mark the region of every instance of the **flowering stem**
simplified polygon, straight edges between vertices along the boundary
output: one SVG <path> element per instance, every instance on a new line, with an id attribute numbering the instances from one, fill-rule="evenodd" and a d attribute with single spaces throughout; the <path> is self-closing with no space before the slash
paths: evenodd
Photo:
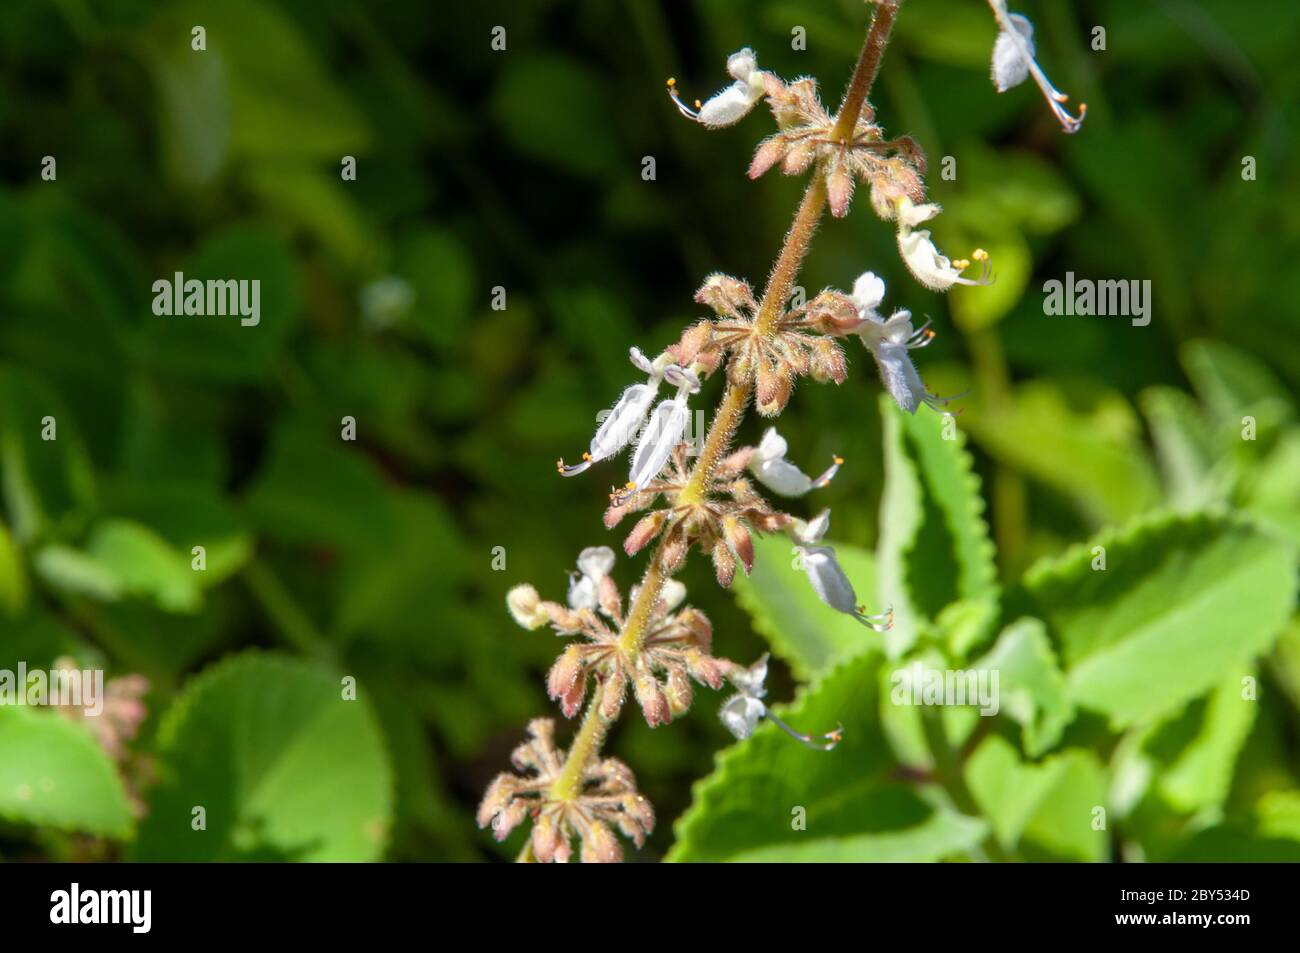
<path id="1" fill-rule="evenodd" d="M 860 113 L 876 77 L 892 28 L 900 0 L 878 0 L 876 5 L 868 35 L 838 114 L 831 138 L 837 141 L 852 138 Z"/>
<path id="2" fill-rule="evenodd" d="M 771 333 L 784 308 L 828 199 L 824 176 L 816 175 L 806 189 L 765 290 L 755 321 L 761 333 Z M 851 78 L 835 128 L 836 137 L 847 137 L 856 126 L 860 112 L 875 78 L 893 24 L 899 0 L 883 0 L 876 6 L 869 32 Z M 729 384 L 712 421 L 702 449 L 679 500 L 699 500 L 709 474 L 726 451 L 744 415 L 753 389 L 747 384 Z M 573 800 L 581 791 L 583 771 L 602 745 L 609 723 L 600 715 L 600 692 L 596 692 L 588 705 L 581 726 L 567 754 L 565 764 L 550 791 L 556 799 Z M 662 542 L 651 557 L 619 638 L 619 650 L 632 655 L 640 650 L 650 614 L 668 577 L 663 567 L 663 547 Z M 521 863 L 532 859 L 527 848 L 518 858 Z"/>
<path id="3" fill-rule="evenodd" d="M 571 745 L 562 771 L 553 783 L 550 791 L 551 797 L 557 800 L 574 801 L 581 792 L 583 773 L 589 761 L 602 744 L 608 725 L 599 710 L 599 691 L 587 708 L 580 728 Z"/>

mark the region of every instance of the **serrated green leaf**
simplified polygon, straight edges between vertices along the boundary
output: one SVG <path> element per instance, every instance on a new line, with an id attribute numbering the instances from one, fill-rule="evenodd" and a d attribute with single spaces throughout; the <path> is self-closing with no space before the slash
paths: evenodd
<path id="1" fill-rule="evenodd" d="M 165 716 L 158 733 L 162 779 L 150 796 L 150 813 L 141 827 L 134 857 L 147 861 L 252 860 L 372 861 L 382 854 L 392 820 L 392 777 L 381 733 L 363 691 L 355 700 L 345 700 L 339 676 L 295 659 L 246 652 L 210 668 L 190 683 Z M 192 829 L 194 807 L 206 809 L 206 830 Z"/>
<path id="2" fill-rule="evenodd" d="M 1225 672 L 1243 664 L 1273 644 L 1295 604 L 1295 551 L 1287 543 L 1229 516 L 1201 514 L 1180 516 L 1160 514 L 1103 535 L 1057 559 L 1045 561 L 1028 571 L 1015 610 L 1044 619 L 1063 662 L 1070 697 L 1078 706 L 1105 714 L 1117 728 L 1173 711 L 1214 686 Z"/>
<path id="3" fill-rule="evenodd" d="M 923 410 L 912 416 L 902 411 L 884 394 L 879 401 L 884 422 L 885 486 L 882 495 L 877 564 L 879 602 L 895 610 L 894 626 L 886 636 L 886 646 L 892 658 L 903 654 L 915 641 L 920 630 L 956 600 L 981 600 L 996 604 L 999 591 L 987 527 L 982 516 L 983 503 L 963 437 L 951 419 Z M 945 429 L 950 428 L 952 439 L 945 439 Z"/>
<path id="4" fill-rule="evenodd" d="M 693 804 L 675 827 L 677 841 L 668 859 L 679 861 L 805 861 L 936 860 L 967 852 L 977 845 L 988 828 L 978 819 L 952 815 L 929 803 L 909 786 L 890 779 L 894 764 L 879 726 L 877 707 L 879 656 L 857 656 L 837 668 L 780 716 L 799 729 L 820 731 L 842 722 L 845 740 L 832 752 L 813 751 L 799 745 L 771 724 L 765 724 L 749 739 L 719 754 L 714 773 L 695 787 Z"/>
<path id="5" fill-rule="evenodd" d="M 1074 715 L 1073 706 L 1067 696 L 1065 682 L 1043 624 L 1039 619 L 1025 618 L 1018 620 L 1002 631 L 990 652 L 972 666 L 977 669 L 997 670 L 1000 711 L 1021 725 L 1025 751 L 1033 758 L 1055 746 Z"/>
<path id="6" fill-rule="evenodd" d="M 8 704 L 0 706 L 0 817 L 10 821 L 117 838 L 127 837 L 131 829 L 132 817 L 125 790 L 108 757 L 84 727 L 67 720 L 53 712 Z"/>
<path id="7" fill-rule="evenodd" d="M 755 556 L 753 569 L 748 578 L 738 574 L 733 585 L 738 603 L 751 615 L 755 630 L 768 641 L 776 655 L 789 664 L 797 677 L 807 681 L 847 659 L 880 647 L 880 638 L 852 617 L 828 607 L 815 594 L 804 572 L 794 567 L 791 543 L 783 536 L 755 537 Z M 876 581 L 874 557 L 868 552 L 850 545 L 835 544 L 836 557 L 857 591 L 863 593 L 875 591 Z"/>

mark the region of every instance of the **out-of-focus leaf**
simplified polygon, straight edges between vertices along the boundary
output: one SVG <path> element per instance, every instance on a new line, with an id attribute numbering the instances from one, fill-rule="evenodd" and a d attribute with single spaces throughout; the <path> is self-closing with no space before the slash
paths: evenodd
<path id="1" fill-rule="evenodd" d="M 15 538 L 26 543 L 58 522 L 73 529 L 94 504 L 96 493 L 92 467 L 72 418 L 60 400 L 49 388 L 26 373 L 0 369 L 0 465 L 2 469 L 4 502 Z M 43 439 L 48 424 L 55 439 Z"/>
<path id="2" fill-rule="evenodd" d="M 248 0 L 230 0 L 216 5 L 188 0 L 164 7 L 139 42 L 153 70 L 163 108 L 163 129 L 172 168 L 182 182 L 210 182 L 229 157 L 265 159 L 303 158 L 333 160 L 368 148 L 370 136 L 362 113 L 340 89 L 295 24 L 276 5 Z M 191 48 L 191 28 L 201 24 L 206 30 L 206 51 L 196 51 Z M 200 116 L 211 121 L 211 126 L 195 119 Z"/>
<path id="3" fill-rule="evenodd" d="M 1211 478 L 1214 456 L 1213 444 L 1200 409 L 1193 399 L 1182 391 L 1166 387 L 1151 387 L 1141 393 L 1140 404 L 1148 422 L 1171 507 L 1180 510 L 1191 510 L 1222 499 L 1227 487 Z"/>
<path id="4" fill-rule="evenodd" d="M 491 100 L 491 113 L 503 135 L 517 151 L 529 156 L 581 176 L 596 177 L 612 171 L 619 159 L 604 93 L 606 84 L 601 77 L 574 59 L 554 54 L 520 52 L 502 58 L 499 81 Z M 564 103 L 564 109 L 554 109 L 555 103 Z"/>
<path id="5" fill-rule="evenodd" d="M 1000 736 L 985 738 L 966 765 L 965 778 L 973 796 L 991 822 L 1001 844 L 1010 850 L 1018 847 L 1029 858 L 1096 862 L 1106 860 L 1108 849 L 1106 829 L 1095 827 L 1096 809 L 1106 807 L 1105 772 L 1092 752 L 1073 748 L 1037 764 L 1024 764 L 1012 745 Z"/>
<path id="6" fill-rule="evenodd" d="M 970 401 L 961 423 L 992 456 L 1066 494 L 1095 525 L 1131 518 L 1154 505 L 1160 499 L 1156 476 L 1139 447 L 1137 422 L 1130 408 L 1118 395 L 1090 388 L 1065 390 L 1052 381 L 1040 380 L 1021 385 L 1010 403 L 995 408 Z"/>
<path id="7" fill-rule="evenodd" d="M 27 604 L 28 592 L 28 582 L 22 555 L 4 522 L 0 520 L 0 611 L 12 618 L 21 613 Z"/>
<path id="8" fill-rule="evenodd" d="M 124 787 L 108 757 L 85 728 L 50 711 L 9 704 L 0 705 L 0 817 L 10 821 L 122 839 L 129 834 L 133 822 Z"/>
<path id="9" fill-rule="evenodd" d="M 1291 396 L 1266 366 L 1244 352 L 1218 341 L 1200 340 L 1186 343 L 1182 350 L 1183 363 L 1198 393 L 1216 418 L 1234 429 L 1240 428 L 1242 416 L 1259 412 L 1261 404 L 1274 406 L 1281 417 L 1289 418 L 1294 415 L 1295 407 Z"/>
<path id="10" fill-rule="evenodd" d="M 906 785 L 889 780 L 893 765 L 876 716 L 878 655 L 855 657 L 829 674 L 780 717 L 801 729 L 822 730 L 839 722 L 846 726 L 844 740 L 831 756 L 798 746 L 771 724 L 762 725 L 752 738 L 719 754 L 714 774 L 695 786 L 693 807 L 675 825 L 676 844 L 668 859 L 680 861 L 906 861 L 935 860 L 963 854 L 977 845 L 987 831 L 985 823 L 933 806 Z M 806 829 L 797 830 L 791 821 L 797 808 L 805 811 Z"/>
<path id="11" fill-rule="evenodd" d="M 1079 706 L 1106 715 L 1117 728 L 1176 710 L 1217 683 L 1224 673 L 1267 649 L 1280 634 L 1294 604 L 1296 579 L 1294 550 L 1284 542 L 1231 517 L 1196 514 L 1184 516 L 1156 515 L 1096 538 L 1061 557 L 1035 565 L 1026 575 L 1014 609 L 1044 619 L 1062 660 L 1070 698 Z"/>
<path id="12" fill-rule="evenodd" d="M 959 599 L 984 600 L 996 605 L 1000 593 L 993 562 L 993 549 L 982 514 L 984 505 L 961 432 L 947 419 L 923 409 L 914 416 L 901 411 L 887 395 L 879 397 L 884 423 L 886 478 L 882 495 L 877 565 L 879 602 L 894 609 L 895 621 L 884 642 L 892 658 L 910 648 L 922 626 L 932 622 L 948 604 Z M 944 439 L 947 427 L 951 427 L 951 439 Z"/>
<path id="13" fill-rule="evenodd" d="M 355 700 L 345 700 L 340 677 L 297 660 L 247 652 L 211 667 L 190 683 L 165 716 L 158 735 L 162 781 L 149 795 L 150 809 L 134 849 L 134 859 L 149 861 L 224 861 L 247 860 L 372 861 L 382 854 L 392 819 L 392 777 L 379 728 L 362 688 Z M 205 808 L 206 830 L 193 828 L 195 806 Z"/>
<path id="14" fill-rule="evenodd" d="M 793 565 L 794 555 L 790 541 L 784 535 L 754 538 L 755 557 L 753 570 L 748 577 L 738 573 L 733 585 L 738 603 L 751 614 L 755 630 L 769 641 L 774 653 L 789 664 L 797 677 L 808 680 L 827 671 L 844 660 L 879 647 L 879 637 L 855 619 L 824 604 L 814 592 L 805 573 Z M 875 562 L 871 553 L 850 545 L 834 544 L 836 557 L 858 593 L 874 592 L 876 585 Z"/>
<path id="15" fill-rule="evenodd" d="M 1023 618 L 1003 630 L 991 650 L 971 667 L 978 669 L 997 671 L 1001 712 L 1022 726 L 1023 745 L 1027 754 L 1034 758 L 1055 746 L 1075 713 L 1066 692 L 1066 685 L 1042 622 L 1038 619 Z"/>

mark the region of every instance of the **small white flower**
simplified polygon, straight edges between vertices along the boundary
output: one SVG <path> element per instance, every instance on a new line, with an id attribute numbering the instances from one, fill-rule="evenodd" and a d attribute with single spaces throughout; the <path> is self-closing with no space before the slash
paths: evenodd
<path id="1" fill-rule="evenodd" d="M 765 682 L 769 655 L 765 653 L 758 661 L 748 668 L 733 665 L 727 677 L 739 691 L 722 704 L 719 714 L 722 722 L 737 739 L 744 740 L 751 737 L 759 721 L 766 717 L 792 737 L 811 748 L 828 751 L 834 748 L 842 738 L 843 727 L 815 738 L 796 731 L 770 711 L 762 700 L 766 696 Z"/>
<path id="2" fill-rule="evenodd" d="M 1029 64 L 1036 54 L 1033 36 L 1034 29 L 1031 21 L 1019 14 L 1009 14 L 1007 20 L 1013 31 L 1000 30 L 993 49 L 991 74 L 996 89 L 1000 93 L 1020 84 L 1029 76 Z M 1018 43 L 1012 33 L 1020 33 L 1023 42 Z"/>
<path id="3" fill-rule="evenodd" d="M 1079 129 L 1086 115 L 1086 104 L 1081 104 L 1078 117 L 1072 115 L 1062 106 L 1070 98 L 1055 88 L 1037 63 L 1032 21 L 1022 15 L 1008 12 L 1005 0 L 989 0 L 999 31 L 992 53 L 991 77 L 997 91 L 1001 93 L 1023 82 L 1031 74 L 1055 116 L 1067 133 L 1074 133 Z"/>
<path id="4" fill-rule="evenodd" d="M 767 712 L 763 702 L 753 697 L 742 694 L 738 694 L 733 696 L 724 703 L 719 712 L 719 716 L 725 726 L 737 739 L 742 740 L 749 738 L 759 722 Z"/>
<path id="5" fill-rule="evenodd" d="M 928 345 L 934 338 L 928 322 L 917 330 L 913 328 L 910 312 L 904 309 L 897 310 L 886 320 L 875 310 L 883 300 L 885 283 L 871 272 L 866 272 L 856 281 L 852 297 L 859 310 L 862 321 L 856 332 L 875 360 L 885 389 L 904 410 L 914 414 L 923 403 L 943 413 L 948 413 L 942 408 L 954 398 L 940 398 L 926 389 L 910 357 L 909 351 Z"/>
<path id="6" fill-rule="evenodd" d="M 825 510 L 811 521 L 794 520 L 789 531 L 796 542 L 801 564 L 814 591 L 825 604 L 852 617 L 877 632 L 886 631 L 892 623 L 892 610 L 873 615 L 867 614 L 865 606 L 859 604 L 852 584 L 840 565 L 832 547 L 820 544 L 829 526 L 830 510 Z"/>
<path id="7" fill-rule="evenodd" d="M 673 450 L 683 438 L 690 416 L 686 398 L 699 389 L 700 381 L 692 371 L 670 364 L 665 370 L 664 377 L 678 386 L 678 394 L 672 399 L 661 402 L 655 409 L 640 438 L 633 454 L 628 482 L 621 496 L 626 495 L 649 484 L 659 473 L 667 462 Z"/>
<path id="8" fill-rule="evenodd" d="M 611 548 L 604 546 L 585 548 L 580 552 L 577 563 L 580 572 L 570 574 L 570 582 L 567 596 L 570 607 L 574 609 L 593 609 L 597 608 L 600 582 L 612 570 L 615 560 L 615 553 Z"/>
<path id="9" fill-rule="evenodd" d="M 558 471 L 565 476 L 573 476 L 583 472 L 593 464 L 616 455 L 631 441 L 644 421 L 657 393 L 660 383 L 677 366 L 669 363 L 667 353 L 651 363 L 638 348 L 632 347 L 629 358 L 633 365 L 648 375 L 647 383 L 633 385 L 627 388 L 599 426 L 580 464 L 565 465 L 562 459 L 558 463 Z"/>
<path id="10" fill-rule="evenodd" d="M 941 211 L 939 206 L 932 204 L 915 205 L 904 196 L 898 203 L 898 224 L 897 241 L 901 257 L 912 273 L 922 285 L 934 291 L 945 292 L 955 284 L 972 285 L 986 285 L 991 283 L 991 267 L 987 252 L 976 248 L 971 258 L 983 265 L 980 277 L 975 279 L 962 277 L 961 272 L 970 266 L 971 262 L 967 260 L 952 261 L 940 253 L 932 240 L 928 229 L 916 230 L 915 226 L 932 218 Z"/>
<path id="11" fill-rule="evenodd" d="M 727 72 L 736 82 L 719 92 L 702 105 L 697 101 L 693 110 L 678 97 L 674 80 L 668 80 L 669 93 L 683 115 L 709 128 L 720 128 L 732 125 L 742 119 L 765 94 L 764 73 L 758 69 L 754 52 L 747 47 L 730 56 L 727 61 Z"/>
<path id="12" fill-rule="evenodd" d="M 527 583 L 513 587 L 507 594 L 507 607 L 515 621 L 523 628 L 534 630 L 546 624 L 550 619 L 549 614 L 540 608 L 540 598 L 535 588 Z"/>
<path id="13" fill-rule="evenodd" d="M 801 496 L 812 490 L 826 486 L 835 475 L 842 463 L 841 458 L 835 457 L 832 466 L 816 478 L 810 478 L 796 466 L 785 459 L 788 448 L 786 441 L 780 436 L 775 427 L 769 427 L 749 459 L 748 468 L 758 480 L 774 492 L 784 496 Z"/>

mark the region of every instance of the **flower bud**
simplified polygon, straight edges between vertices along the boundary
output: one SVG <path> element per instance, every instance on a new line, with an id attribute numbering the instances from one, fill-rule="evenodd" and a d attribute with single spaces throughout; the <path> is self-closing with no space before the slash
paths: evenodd
<path id="1" fill-rule="evenodd" d="M 549 621 L 549 616 L 541 609 L 539 596 L 535 588 L 528 584 L 521 584 L 512 588 L 507 595 L 507 606 L 515 622 L 526 629 L 534 630 L 543 626 Z"/>

